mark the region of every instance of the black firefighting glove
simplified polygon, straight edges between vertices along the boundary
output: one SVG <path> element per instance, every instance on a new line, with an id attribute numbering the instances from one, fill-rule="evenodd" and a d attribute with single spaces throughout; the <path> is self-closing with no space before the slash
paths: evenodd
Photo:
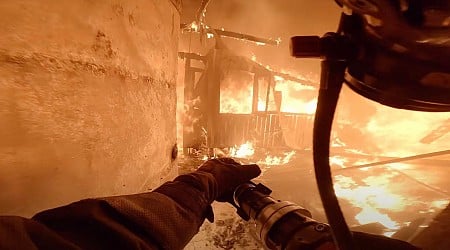
<path id="1" fill-rule="evenodd" d="M 244 183 L 258 176 L 261 172 L 260 168 L 255 164 L 249 165 L 242 165 L 230 158 L 220 158 L 206 161 L 195 171 L 191 173 L 178 176 L 171 182 L 167 182 L 154 191 L 164 194 L 170 197 L 182 206 L 191 209 L 194 213 L 206 218 L 212 222 L 214 218 L 211 206 L 211 203 L 215 200 L 223 202 L 230 201 L 235 188 Z"/>
<path id="2" fill-rule="evenodd" d="M 261 171 L 257 164 L 246 165 L 242 165 L 234 160 L 230 158 L 219 158 L 206 161 L 198 168 L 197 172 L 203 172 L 211 174 L 217 182 L 217 195 L 215 198 L 215 200 L 223 202 L 229 201 L 234 191 L 238 186 L 255 178 L 260 175 Z"/>

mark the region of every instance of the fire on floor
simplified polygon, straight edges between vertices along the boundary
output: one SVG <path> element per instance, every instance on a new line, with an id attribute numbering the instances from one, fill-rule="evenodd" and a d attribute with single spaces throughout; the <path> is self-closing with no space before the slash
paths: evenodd
<path id="1" fill-rule="evenodd" d="M 378 157 L 356 154 L 352 155 L 343 153 L 347 157 L 336 157 L 332 159 L 335 176 L 335 189 L 348 223 L 352 230 L 384 235 L 408 241 L 426 241 L 420 234 L 427 234 L 428 227 L 432 224 L 440 224 L 433 226 L 441 228 L 445 225 L 446 219 L 433 220 L 448 206 L 449 200 L 448 177 L 449 171 L 446 164 L 449 159 L 445 155 L 413 160 L 400 163 L 389 163 L 377 166 L 365 167 L 359 163 L 373 161 Z M 314 218 L 320 221 L 326 221 L 315 182 L 311 152 L 307 150 L 286 152 L 278 150 L 255 149 L 245 144 L 235 150 L 231 150 L 227 156 L 236 156 L 237 151 L 242 158 L 238 158 L 244 163 L 258 163 L 263 170 L 263 174 L 255 181 L 263 183 L 274 191 L 273 196 L 279 199 L 293 202 L 302 206 L 311 211 Z M 254 231 L 254 225 L 246 223 L 239 218 L 231 205 L 222 203 L 214 203 L 217 219 L 215 224 L 205 222 L 199 235 L 195 237 L 187 249 L 261 249 Z M 182 156 L 180 164 L 180 173 L 191 171 L 201 163 L 201 159 L 187 156 Z"/>

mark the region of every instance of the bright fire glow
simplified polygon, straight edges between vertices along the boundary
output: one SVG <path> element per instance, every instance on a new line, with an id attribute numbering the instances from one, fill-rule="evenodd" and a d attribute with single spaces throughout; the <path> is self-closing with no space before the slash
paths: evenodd
<path id="1" fill-rule="evenodd" d="M 290 162 L 291 158 L 295 155 L 295 151 L 290 151 L 292 152 L 288 152 L 284 153 L 284 157 L 272 156 L 268 155 L 264 160 L 261 160 L 257 161 L 257 164 L 267 165 L 271 166 L 272 165 L 284 165 Z"/>
<path id="2" fill-rule="evenodd" d="M 317 103 L 316 92 L 315 88 L 295 82 L 287 80 L 279 76 L 275 76 L 275 91 L 281 91 L 282 95 L 281 111 L 284 112 L 293 113 L 314 114 L 316 110 Z M 311 96 L 311 92 L 314 97 L 305 100 L 305 96 Z"/>
<path id="3" fill-rule="evenodd" d="M 221 82 L 220 99 L 220 112 L 223 113 L 246 114 L 250 114 L 252 110 L 252 88 L 253 76 L 247 72 L 239 71 L 231 71 L 231 73 L 226 75 Z"/>
<path id="4" fill-rule="evenodd" d="M 361 134 L 380 149 L 376 154 L 396 157 L 413 155 L 417 153 L 425 153 L 420 140 L 450 116 L 447 112 L 439 114 L 398 110 L 376 104 L 375 113 L 365 120 L 352 125 L 361 130 Z M 391 172 L 378 176 L 371 176 L 355 182 L 356 178 L 340 175 L 335 176 L 334 190 L 337 196 L 350 202 L 353 206 L 361 209 L 354 218 L 361 224 L 377 222 L 394 231 L 403 225 L 389 216 L 389 211 L 396 212 L 404 211 L 411 201 L 400 195 L 394 193 L 388 185 L 395 174 Z M 220 113 L 248 114 L 252 112 L 253 78 L 252 74 L 230 72 L 221 83 L 220 109 Z M 281 92 L 282 96 L 280 111 L 284 112 L 310 114 L 315 114 L 317 103 L 317 97 L 311 94 L 318 91 L 313 87 L 286 80 L 282 77 L 274 76 L 275 85 L 274 90 Z M 253 158 L 257 164 L 269 166 L 289 164 L 296 151 L 287 152 L 282 156 L 265 155 L 259 158 L 255 157 L 255 148 L 253 142 L 247 142 L 241 145 L 231 148 L 228 156 L 239 158 Z M 336 136 L 331 146 L 343 148 L 345 152 L 360 155 L 368 155 L 359 149 L 350 149 L 352 144 L 348 138 L 340 139 Z M 449 134 L 428 145 L 426 152 L 448 149 Z M 442 209 L 449 204 L 448 199 L 439 199 L 426 204 L 430 206 L 422 212 L 433 212 L 438 209 Z M 330 165 L 345 168 L 349 162 L 347 158 L 337 155 L 330 158 Z M 257 107 L 258 111 L 264 111 L 266 107 L 266 89 L 263 85 L 259 90 L 263 94 L 258 97 Z M 350 106 L 359 106 L 358 103 L 363 103 L 371 106 L 375 105 L 359 97 L 346 103 Z M 388 165 L 395 170 L 409 170 L 411 165 L 400 163 Z M 336 121 L 343 118 L 338 116 L 344 113 L 345 119 L 345 103 L 338 106 Z M 274 110 L 273 93 L 272 89 L 269 99 L 269 110 Z M 358 160 L 351 165 L 357 165 L 372 162 L 365 160 Z M 357 95 L 352 92 L 343 94 L 344 103 L 347 96 Z M 183 123 L 190 125 L 187 121 L 196 121 L 188 116 Z M 361 172 L 371 170 L 375 167 L 360 168 Z M 195 30 L 199 28 L 193 22 L 190 27 Z M 253 53 L 250 59 L 256 62 L 256 57 Z M 385 235 L 390 236 L 395 232 L 385 232 Z M 355 113 L 363 116 L 365 112 Z M 352 124 L 351 116 L 348 123 Z M 361 109 L 367 107 L 361 104 Z M 204 156 L 204 161 L 209 157 Z M 370 153 L 376 152 L 366 150 Z M 365 138 L 355 138 L 357 140 Z"/>
<path id="5" fill-rule="evenodd" d="M 383 214 L 381 213 L 376 209 L 372 207 L 368 206 L 362 208 L 362 211 L 355 216 L 359 223 L 364 224 L 372 223 L 377 222 L 389 229 L 399 229 L 399 227 L 398 223 L 392 220 L 387 214 Z"/>
<path id="6" fill-rule="evenodd" d="M 449 203 L 449 201 L 447 200 L 436 200 L 431 202 L 431 206 L 438 209 L 444 209 Z"/>
<path id="7" fill-rule="evenodd" d="M 250 114 L 252 110 L 253 92 L 253 82 L 254 80 L 252 75 L 238 71 L 233 71 L 221 81 L 220 104 L 220 112 L 223 113 L 246 114 Z M 280 77 L 275 76 L 275 85 L 274 90 L 281 92 L 281 107 L 279 107 L 280 111 L 290 113 L 313 114 L 315 113 L 317 105 L 317 100 L 314 88 L 291 81 L 287 81 Z M 266 100 L 267 83 L 262 81 L 261 80 L 258 99 L 257 111 L 266 111 Z M 278 109 L 276 106 L 272 89 L 270 90 L 268 106 L 268 111 L 274 111 Z M 301 98 L 304 91 L 309 93 L 306 93 L 311 96 L 311 93 L 314 93 L 314 97 L 307 99 Z"/>
<path id="8" fill-rule="evenodd" d="M 336 165 L 342 167 L 340 168 L 344 168 L 346 163 L 348 162 L 348 159 L 345 158 L 340 156 L 333 156 L 329 158 L 330 164 L 330 166 Z"/>
<path id="9" fill-rule="evenodd" d="M 379 155 L 396 157 L 411 156 L 411 155 L 438 151 L 444 150 L 449 148 L 448 144 L 450 137 L 450 132 L 426 145 L 420 141 L 450 118 L 450 112 L 444 112 L 440 113 L 411 111 L 396 109 L 381 105 L 370 101 L 358 95 L 344 85 L 340 98 L 337 111 L 337 119 L 349 121 L 349 123 L 358 128 L 363 136 L 362 138 L 347 138 L 346 144 L 349 144 L 349 140 L 365 140 L 378 148 L 377 152 L 373 149 L 367 152 Z"/>
<path id="10" fill-rule="evenodd" d="M 292 158 L 296 153 L 295 151 L 291 151 L 289 152 L 285 152 L 284 151 L 283 156 L 277 156 L 267 155 L 262 159 L 261 159 L 254 161 L 258 164 L 267 166 L 280 165 L 284 165 L 290 162 Z M 249 141 L 247 141 L 247 142 L 239 146 L 232 147 L 229 152 L 229 157 L 244 158 L 251 158 L 249 157 L 255 158 L 255 151 L 253 143 Z"/>
<path id="11" fill-rule="evenodd" d="M 310 114 L 314 114 L 316 110 L 317 103 L 317 99 L 313 99 L 313 100 L 306 102 L 299 100 L 296 101 L 296 104 L 290 105 L 283 105 L 284 103 L 288 103 L 287 102 L 283 102 L 282 106 L 281 110 L 282 112 L 295 113 Z"/>
<path id="12" fill-rule="evenodd" d="M 347 146 L 339 137 L 335 136 L 332 140 L 331 143 L 331 147 L 343 147 Z"/>
<path id="13" fill-rule="evenodd" d="M 314 114 L 317 106 L 317 90 L 313 87 L 296 82 L 284 79 L 283 77 L 275 75 L 273 79 L 274 86 L 270 91 L 268 105 L 268 111 L 280 110 L 282 112 L 308 114 Z M 252 112 L 253 89 L 253 75 L 242 71 L 231 71 L 221 80 L 220 103 L 220 113 L 248 114 Z M 259 81 L 259 87 L 257 111 L 266 111 L 267 82 Z M 281 107 L 276 107 L 273 90 L 281 92 Z M 263 65 L 257 61 L 256 55 L 252 53 L 250 57 L 252 61 L 257 63 L 269 70 L 272 69 L 267 65 Z M 297 79 L 307 79 L 307 77 L 296 75 Z"/>
<path id="14" fill-rule="evenodd" d="M 199 26 L 198 25 L 195 21 L 190 24 L 192 25 L 190 25 L 192 30 L 196 32 L 199 30 Z"/>
<path id="15" fill-rule="evenodd" d="M 221 89 L 220 98 L 220 113 L 246 114 L 250 114 L 252 111 L 252 107 L 253 93 L 252 86 L 249 82 L 244 88 L 242 85 L 240 90 L 237 90 L 233 87 L 229 88 Z M 266 102 L 260 98 L 258 98 L 257 111 L 265 111 L 266 107 Z M 273 110 L 274 103 L 272 100 L 269 104 L 269 110 Z M 243 83 L 235 82 L 241 84 Z M 226 79 L 223 81 L 227 81 Z"/>
<path id="16" fill-rule="evenodd" d="M 365 224 L 375 222 L 377 222 L 389 229 L 399 229 L 399 223 L 393 220 L 386 214 L 379 211 L 382 209 L 386 209 L 392 211 L 402 211 L 406 204 L 405 199 L 401 196 L 392 193 L 388 188 L 389 179 L 395 174 L 387 174 L 380 176 L 371 176 L 361 180 L 367 185 L 358 185 L 351 177 L 340 175 L 335 176 L 335 180 L 334 187 L 336 195 L 347 200 L 354 206 L 362 209 L 355 217 L 360 224 Z"/>
<path id="17" fill-rule="evenodd" d="M 246 158 L 251 156 L 254 155 L 255 149 L 254 151 L 253 143 L 248 141 L 247 142 L 243 144 L 238 147 L 235 147 L 231 148 L 230 152 L 230 156 L 233 157 L 242 158 Z"/>

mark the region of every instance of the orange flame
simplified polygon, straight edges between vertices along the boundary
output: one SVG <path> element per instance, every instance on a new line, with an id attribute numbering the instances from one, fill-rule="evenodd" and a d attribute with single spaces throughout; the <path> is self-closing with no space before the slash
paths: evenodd
<path id="1" fill-rule="evenodd" d="M 258 164 L 267 165 L 269 166 L 274 165 L 284 165 L 290 162 L 290 161 L 295 154 L 295 151 L 292 151 L 284 153 L 284 157 L 280 157 L 276 156 L 267 155 L 265 159 L 257 161 Z"/>
<path id="2" fill-rule="evenodd" d="M 255 149 L 254 151 L 253 143 L 249 141 L 246 142 L 238 147 L 235 147 L 231 148 L 230 153 L 229 155 L 232 157 L 243 158 L 247 158 L 254 155 Z"/>
<path id="3" fill-rule="evenodd" d="M 385 180 L 391 178 L 388 175 L 380 177 L 368 177 L 362 181 L 368 183 L 366 186 L 359 185 L 350 177 L 340 175 L 336 175 L 335 180 L 334 187 L 336 195 L 341 198 L 345 198 L 347 200 L 354 206 L 363 209 L 355 217 L 361 225 L 373 222 L 377 222 L 389 229 L 398 229 L 399 227 L 398 222 L 394 221 L 386 214 L 381 213 L 379 209 L 402 210 L 405 204 L 403 197 L 393 194 L 385 185 L 381 186 L 372 185 L 382 182 L 381 180 Z"/>
<path id="4" fill-rule="evenodd" d="M 375 104 L 360 97 L 356 97 L 346 104 L 354 107 L 361 103 L 375 108 L 375 112 L 368 120 L 357 125 L 363 135 L 367 137 L 382 150 L 378 154 L 385 156 L 405 156 L 426 151 L 436 151 L 448 148 L 448 141 L 450 133 L 429 145 L 420 144 L 420 140 L 435 127 L 448 118 L 449 113 L 428 113 L 398 110 Z M 394 193 L 387 184 L 391 181 L 392 173 L 387 173 L 380 176 L 373 176 L 362 179 L 362 184 L 351 177 L 340 175 L 335 176 L 334 190 L 337 196 L 348 201 L 355 207 L 362 209 L 354 218 L 361 224 L 377 222 L 392 230 L 384 235 L 390 236 L 403 224 L 391 218 L 386 212 L 391 211 L 402 211 L 413 202 L 400 195 Z M 220 113 L 229 113 L 248 114 L 252 112 L 253 75 L 241 75 L 237 77 L 224 78 L 225 88 L 221 89 L 220 108 Z M 281 112 L 315 114 L 318 98 L 304 98 L 302 94 L 294 95 L 303 91 L 314 91 L 313 87 L 307 86 L 281 78 L 276 76 L 274 90 L 282 92 Z M 258 164 L 269 166 L 288 164 L 296 152 L 286 152 L 282 157 L 268 155 L 254 161 Z M 253 142 L 247 142 L 241 145 L 233 147 L 228 156 L 240 158 L 255 158 L 255 150 Z M 343 148 L 345 152 L 360 155 L 366 155 L 359 148 L 351 149 L 347 140 L 341 141 L 337 136 L 332 143 L 332 147 L 338 147 Z M 345 104 L 347 97 L 357 95 L 352 92 L 345 92 L 340 102 L 337 112 L 337 120 L 343 121 L 346 117 Z M 330 157 L 330 165 L 345 168 L 350 159 L 337 155 Z M 430 211 L 444 208 L 449 203 L 449 199 L 440 199 L 430 202 Z M 258 111 L 264 111 L 266 107 L 266 101 L 258 97 Z M 394 169 L 401 170 L 407 169 L 411 166 L 405 164 L 391 164 Z M 353 163 L 356 165 L 368 163 L 366 159 Z M 250 59 L 256 62 L 256 57 L 253 53 Z M 359 171 L 367 171 L 372 168 L 363 168 Z M 275 101 L 270 101 L 269 105 L 273 106 Z M 352 124 L 351 117 L 347 123 Z M 204 156 L 205 161 L 208 156 Z"/>

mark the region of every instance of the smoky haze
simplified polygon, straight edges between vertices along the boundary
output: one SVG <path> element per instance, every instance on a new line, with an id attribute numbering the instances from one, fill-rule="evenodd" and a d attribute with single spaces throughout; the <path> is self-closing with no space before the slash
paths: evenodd
<path id="1" fill-rule="evenodd" d="M 320 59 L 297 59 L 290 56 L 289 47 L 289 38 L 298 35 L 322 35 L 327 32 L 335 31 L 337 27 L 341 10 L 335 1 L 299 1 L 287 0 L 273 1 L 269 0 L 247 1 L 230 0 L 226 1 L 210 0 L 205 17 L 206 24 L 213 28 L 238 32 L 264 38 L 281 39 L 281 44 L 277 46 L 268 45 L 259 46 L 254 43 L 223 37 L 224 44 L 235 53 L 250 58 L 277 71 L 285 72 L 317 82 L 320 74 Z M 450 118 L 449 113 L 440 113 L 436 114 L 399 110 L 387 107 L 366 99 L 354 93 L 344 86 L 337 112 L 338 119 L 346 120 L 340 127 L 342 139 L 357 148 L 376 154 L 385 154 L 393 156 L 402 156 L 435 151 L 446 149 L 450 134 L 448 134 L 429 144 L 424 144 L 419 141 Z M 214 43 L 214 39 L 203 39 L 200 46 L 194 46 L 198 36 L 184 34 L 180 42 L 180 50 L 204 54 Z M 200 1 L 184 1 L 183 12 L 181 19 L 181 23 L 189 23 L 194 20 Z M 181 76 L 183 71 L 178 71 Z"/>
<path id="2" fill-rule="evenodd" d="M 290 56 L 289 47 L 289 43 L 290 37 L 297 35 L 322 35 L 327 32 L 336 30 L 338 23 L 340 13 L 340 9 L 334 1 L 295 1 L 291 0 L 273 1 L 269 0 L 247 1 L 240 1 L 236 0 L 226 1 L 211 0 L 208 6 L 206 14 L 206 24 L 211 27 L 233 31 L 256 36 L 264 38 L 281 39 L 281 44 L 278 46 L 258 46 L 254 43 L 238 41 L 228 38 L 223 38 L 228 46 L 232 47 L 236 53 L 246 56 L 250 56 L 255 55 L 258 62 L 272 67 L 276 70 L 285 70 L 318 79 L 319 65 L 319 60 L 299 60 Z M 195 15 L 200 1 L 185 1 L 182 18 L 182 22 L 188 23 L 195 19 Z"/>

